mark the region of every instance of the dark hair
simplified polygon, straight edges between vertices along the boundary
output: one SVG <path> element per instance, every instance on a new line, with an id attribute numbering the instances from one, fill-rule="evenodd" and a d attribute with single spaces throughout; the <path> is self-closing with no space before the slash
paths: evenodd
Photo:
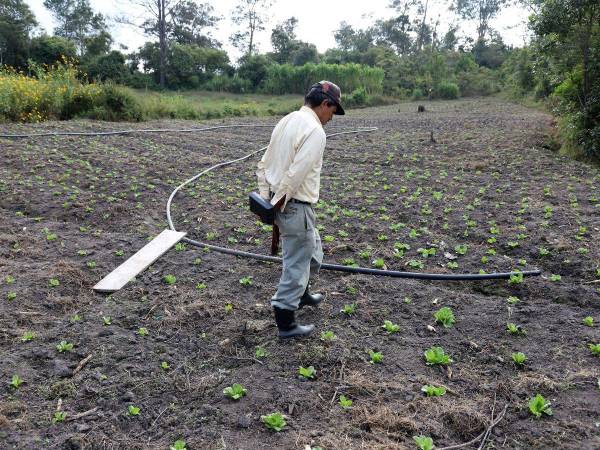
<path id="1" fill-rule="evenodd" d="M 320 90 L 313 89 L 307 93 L 304 99 L 305 103 L 312 108 L 318 107 L 324 100 L 328 100 L 328 105 L 330 106 L 335 104 L 331 99 Z"/>

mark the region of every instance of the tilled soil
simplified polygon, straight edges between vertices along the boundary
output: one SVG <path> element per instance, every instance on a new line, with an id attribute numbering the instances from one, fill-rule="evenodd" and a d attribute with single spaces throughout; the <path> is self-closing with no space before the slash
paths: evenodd
<path id="1" fill-rule="evenodd" d="M 328 139 L 322 177 L 321 200 L 316 209 L 327 262 L 421 272 L 468 273 L 542 269 L 542 276 L 513 281 L 441 282 L 354 275 L 323 271 L 312 289 L 327 294 L 324 304 L 298 312 L 298 320 L 317 325 L 313 337 L 288 341 L 278 341 L 269 302 L 281 273 L 279 265 L 238 258 L 186 245 L 171 250 L 121 291 L 108 296 L 92 292 L 92 286 L 166 227 L 165 203 L 174 186 L 210 165 L 247 154 L 269 143 L 270 127 L 220 129 L 201 133 L 138 134 L 121 136 L 0 139 L 0 352 L 0 447 L 26 449 L 166 449 L 180 438 L 191 449 L 415 449 L 413 435 L 431 436 L 438 448 L 468 442 L 482 433 L 507 408 L 504 416 L 487 437 L 483 448 L 546 449 L 600 449 L 600 361 L 588 347 L 599 342 L 598 325 L 585 326 L 586 315 L 600 322 L 600 247 L 600 172 L 594 167 L 558 156 L 545 147 L 552 120 L 546 114 L 492 98 L 429 103 L 421 114 L 414 103 L 352 111 L 326 127 L 328 132 L 367 126 L 380 127 L 376 132 Z M 257 155 L 245 162 L 216 170 L 183 190 L 175 199 L 172 211 L 176 228 L 203 242 L 267 254 L 271 233 L 247 209 L 247 193 L 254 189 Z M 178 121 L 132 124 L 73 121 L 25 125 L 0 125 L 0 133 L 198 127 L 199 123 Z M 424 350 L 441 345 L 454 361 L 446 367 L 426 365 Z M 529 412 L 528 400 L 539 393 L 550 402 L 554 414 L 537 419 Z M 260 417 L 276 411 L 284 414 L 288 425 L 279 433 L 266 429 Z M 447 305 L 457 318 L 449 329 L 436 322 L 432 314 Z M 248 394 L 236 402 L 222 395 L 224 387 L 240 382 Z M 276 118 L 244 119 L 204 123 L 274 125 Z M 448 388 L 442 397 L 426 397 L 420 390 L 426 383 Z M 298 376 L 299 366 L 316 368 L 315 379 L 305 380 Z M 520 351 L 528 357 L 522 368 L 515 365 L 510 354 Z M 509 334 L 506 323 L 516 323 L 526 334 Z M 400 327 L 396 334 L 381 328 L 386 319 Z M 354 402 L 346 410 L 339 405 L 340 394 Z M 381 363 L 370 363 L 372 350 L 383 354 Z M 60 341 L 74 344 L 70 351 L 58 352 Z M 14 374 L 24 381 L 18 388 L 10 385 Z M 64 420 L 52 421 L 56 411 L 65 412 Z M 127 413 L 130 405 L 141 408 L 136 416 Z M 340 311 L 354 303 L 353 315 Z M 177 281 L 168 285 L 165 275 L 174 275 Z"/>

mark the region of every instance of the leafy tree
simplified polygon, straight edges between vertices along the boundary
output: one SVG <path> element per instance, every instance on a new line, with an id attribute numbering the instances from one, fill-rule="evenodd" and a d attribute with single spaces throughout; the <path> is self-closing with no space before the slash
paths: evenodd
<path id="1" fill-rule="evenodd" d="M 492 33 L 492 38 L 489 42 L 482 39 L 478 40 L 473 47 L 472 50 L 473 55 L 478 65 L 494 69 L 499 68 L 507 57 L 508 55 L 508 49 L 502 40 L 501 36 L 495 33 Z"/>
<path id="2" fill-rule="evenodd" d="M 299 41 L 297 46 L 291 56 L 291 61 L 293 65 L 299 66 L 303 65 L 307 63 L 319 63 L 319 55 L 316 46 L 313 44 L 308 43 Z"/>
<path id="3" fill-rule="evenodd" d="M 271 37 L 271 41 L 274 52 L 267 55 L 280 64 L 292 63 L 294 65 L 303 65 L 309 62 L 317 63 L 319 60 L 319 55 L 315 45 L 305 42 L 296 39 L 295 28 L 299 21 L 294 16 L 279 24 L 272 30 Z"/>
<path id="4" fill-rule="evenodd" d="M 61 36 L 74 41 L 80 56 L 84 56 L 87 51 L 87 45 L 91 43 L 95 50 L 99 49 L 98 42 L 106 41 L 111 42 L 110 36 L 107 31 L 107 27 L 103 15 L 98 13 L 94 13 L 90 5 L 89 0 L 44 0 L 44 6 L 51 11 L 58 24 L 54 31 L 57 36 Z M 94 38 L 100 39 L 95 41 Z"/>
<path id="5" fill-rule="evenodd" d="M 212 47 L 220 47 L 219 43 L 211 37 L 207 29 L 212 28 L 221 18 L 214 15 L 214 9 L 210 4 L 206 3 L 199 4 L 190 0 L 133 0 L 136 4 L 146 11 L 148 18 L 141 24 L 136 24 L 148 35 L 158 39 L 158 66 L 156 70 L 160 87 L 166 87 L 166 76 L 168 60 L 169 44 L 172 41 L 182 44 Z M 120 18 L 121 21 L 131 25 L 136 25 L 128 19 Z M 145 51 L 151 50 L 152 46 L 145 47 Z"/>
<path id="6" fill-rule="evenodd" d="M 547 66 L 562 82 L 554 89 L 554 94 L 559 101 L 560 110 L 565 122 L 563 129 L 570 142 L 580 148 L 589 156 L 600 157 L 600 6 L 596 0 L 528 0 L 534 12 L 530 19 L 530 26 L 536 36 L 535 48 L 540 50 L 540 59 L 547 59 Z"/>
<path id="7" fill-rule="evenodd" d="M 402 14 L 398 16 L 390 19 L 376 21 L 373 29 L 373 33 L 376 43 L 380 45 L 385 45 L 391 47 L 400 55 L 408 54 L 410 51 L 413 44 L 413 41 L 410 35 L 412 29 L 409 16 L 406 14 Z"/>
<path id="8" fill-rule="evenodd" d="M 77 52 L 74 42 L 59 36 L 50 36 L 43 34 L 42 36 L 35 37 L 31 40 L 30 51 L 30 59 L 40 64 L 44 64 L 51 65 L 58 61 L 63 57 L 69 58 L 73 58 L 76 56 Z"/>
<path id="9" fill-rule="evenodd" d="M 196 45 L 202 47 L 220 47 L 220 43 L 211 37 L 209 29 L 215 26 L 222 18 L 214 14 L 214 8 L 208 3 L 203 3 L 199 4 L 191 0 L 185 0 L 175 4 L 169 12 L 169 20 L 166 27 L 168 39 L 181 44 Z"/>
<path id="10" fill-rule="evenodd" d="M 458 27 L 457 25 L 450 25 L 449 29 L 443 36 L 440 48 L 443 50 L 454 50 L 458 44 L 458 39 L 457 35 Z"/>
<path id="11" fill-rule="evenodd" d="M 484 40 L 486 36 L 490 31 L 490 26 L 489 22 L 500 12 L 503 7 L 509 3 L 509 0 L 453 0 L 453 7 L 461 18 L 468 20 L 477 20 L 478 24 L 477 27 L 478 41 Z"/>
<path id="12" fill-rule="evenodd" d="M 271 34 L 271 43 L 274 51 L 273 58 L 278 63 L 282 64 L 290 62 L 293 51 L 297 48 L 297 44 L 295 31 L 298 21 L 295 17 L 290 17 L 290 18 L 274 27 Z"/>
<path id="13" fill-rule="evenodd" d="M 226 52 L 219 49 L 174 43 L 168 47 L 167 62 L 165 73 L 165 85 L 172 88 L 187 87 L 197 87 L 217 74 L 229 72 L 229 59 Z M 159 67 L 160 63 L 160 51 L 159 44 L 155 42 L 147 42 L 133 58 L 137 63 L 141 62 L 145 72 L 153 72 L 156 78 L 160 77 Z"/>
<path id="14" fill-rule="evenodd" d="M 267 23 L 268 11 L 272 4 L 271 0 L 239 0 L 232 13 L 232 21 L 241 28 L 230 36 L 230 43 L 248 56 L 252 56 L 255 46 L 256 34 L 265 29 L 265 24 Z"/>
<path id="15" fill-rule="evenodd" d="M 106 54 L 110 51 L 110 47 L 113 41 L 112 36 L 105 30 L 103 30 L 98 33 L 85 39 L 86 57 L 93 57 Z"/>
<path id="16" fill-rule="evenodd" d="M 29 44 L 29 37 L 30 33 L 37 24 L 35 17 L 27 4 L 22 0 L 3 0 L 0 3 L 0 65 L 5 64 L 20 68 L 25 67 Z"/>
<path id="17" fill-rule="evenodd" d="M 126 82 L 129 71 L 125 63 L 125 55 L 118 51 L 114 50 L 110 52 L 110 53 L 98 56 L 88 63 L 85 68 L 89 78 L 102 81 L 111 80 L 115 82 L 122 83 Z"/>
<path id="18" fill-rule="evenodd" d="M 354 30 L 354 28 L 343 20 L 340 24 L 340 28 L 334 32 L 334 38 L 339 49 L 346 52 L 356 52 L 365 53 L 373 44 L 373 32 L 371 29 L 359 30 Z"/>
<path id="19" fill-rule="evenodd" d="M 246 55 L 240 59 L 240 65 L 238 69 L 238 74 L 241 78 L 249 80 L 253 88 L 256 89 L 260 87 L 267 75 L 268 68 L 272 63 L 265 55 Z"/>

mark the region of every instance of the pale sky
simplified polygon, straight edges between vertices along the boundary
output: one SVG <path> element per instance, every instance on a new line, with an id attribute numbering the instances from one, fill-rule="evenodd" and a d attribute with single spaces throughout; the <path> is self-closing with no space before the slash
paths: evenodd
<path id="1" fill-rule="evenodd" d="M 260 52 L 271 51 L 270 38 L 271 29 L 277 24 L 294 15 L 298 20 L 296 31 L 298 39 L 315 44 L 320 53 L 335 46 L 333 34 L 343 20 L 357 28 L 367 27 L 377 19 L 394 17 L 395 11 L 387 7 L 391 0 L 371 0 L 367 2 L 346 0 L 276 0 L 269 12 L 266 29 L 257 36 Z M 506 44 L 522 48 L 528 36 L 526 24 L 528 14 L 523 8 L 513 7 L 504 10 L 500 16 L 490 23 L 500 33 Z M 217 14 L 224 17 L 212 32 L 213 36 L 221 42 L 233 61 L 241 55 L 227 42 L 234 29 L 234 25 L 229 18 L 237 0 L 199 0 L 199 3 L 211 3 Z M 143 15 L 143 10 L 135 4 L 135 0 L 90 0 L 93 9 L 109 17 L 118 15 L 139 16 Z M 118 49 L 119 42 L 128 46 L 128 51 L 133 51 L 150 39 L 137 30 L 121 25 L 111 25 L 111 33 L 115 41 L 114 47 Z M 43 5 L 43 0 L 25 0 L 34 13 L 41 27 L 49 33 L 53 30 L 53 19 Z M 427 15 L 435 20 L 439 13 L 440 22 L 439 35 L 443 35 L 450 23 L 459 21 L 452 12 L 437 8 Z M 464 22 L 461 26 L 460 35 L 476 36 L 474 23 L 468 29 Z M 429 0 L 433 7 L 438 2 Z"/>

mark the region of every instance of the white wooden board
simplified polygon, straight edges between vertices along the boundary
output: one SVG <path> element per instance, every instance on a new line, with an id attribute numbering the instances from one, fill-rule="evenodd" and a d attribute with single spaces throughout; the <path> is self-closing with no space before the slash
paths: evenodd
<path id="1" fill-rule="evenodd" d="M 92 288 L 98 292 L 114 292 L 119 290 L 123 287 L 132 279 L 144 270 L 184 237 L 188 233 L 169 230 L 163 230 L 159 235 L 115 269 Z"/>

